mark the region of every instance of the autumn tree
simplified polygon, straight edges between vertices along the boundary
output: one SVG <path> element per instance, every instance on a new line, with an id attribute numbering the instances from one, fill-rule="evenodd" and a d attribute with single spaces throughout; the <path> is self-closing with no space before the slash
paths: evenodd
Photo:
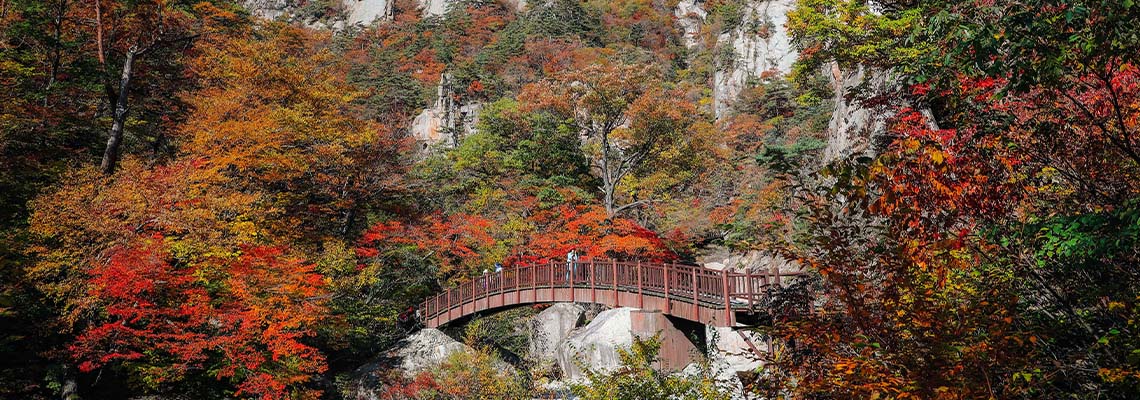
<path id="1" fill-rule="evenodd" d="M 678 154 L 673 151 L 684 147 L 688 140 L 687 132 L 693 121 L 695 110 L 693 106 L 662 87 L 659 72 L 653 67 L 601 62 L 580 71 L 562 74 L 556 78 L 526 87 L 519 96 L 527 101 L 526 110 L 551 113 L 572 122 L 571 128 L 578 131 L 585 141 L 583 148 L 591 162 L 591 167 L 601 180 L 600 190 L 603 204 L 608 215 L 612 217 L 628 209 L 648 203 L 653 199 L 633 197 L 626 202 L 619 198 L 623 182 L 640 169 L 666 162 L 673 157 L 692 157 L 694 154 Z"/>
<path id="2" fill-rule="evenodd" d="M 312 246 L 332 237 L 346 240 L 364 229 L 363 216 L 382 198 L 400 190 L 398 179 L 406 168 L 405 141 L 388 128 L 362 119 L 364 112 L 356 102 L 362 95 L 343 78 L 346 67 L 329 48 L 326 34 L 273 23 L 257 31 L 248 31 L 199 43 L 200 56 L 190 63 L 190 74 L 199 86 L 184 98 L 195 111 L 177 135 L 183 152 L 196 156 L 210 172 L 241 187 L 263 189 L 269 207 L 286 212 L 276 232 L 301 236 Z"/>
<path id="3" fill-rule="evenodd" d="M 325 371 L 325 354 L 314 346 L 334 341 L 335 330 L 322 330 L 354 311 L 326 299 L 349 294 L 347 282 L 361 277 L 351 254 L 353 269 L 343 270 L 335 257 L 303 261 L 322 249 L 328 254 L 355 234 L 356 218 L 383 204 L 377 198 L 393 187 L 403 167 L 402 142 L 359 115 L 354 92 L 338 72 L 342 66 L 321 45 L 323 38 L 301 28 L 269 23 L 255 29 L 200 40 L 188 74 L 197 83 L 183 94 L 192 111 L 171 141 L 181 148 L 178 157 L 157 165 L 128 156 L 111 176 L 87 167 L 70 172 L 62 184 L 34 203 L 31 224 L 34 262 L 26 276 L 57 307 L 64 335 L 74 335 L 72 356 L 91 374 L 115 372 L 139 379 L 136 390 L 161 393 L 216 378 L 229 385 L 213 385 L 221 391 L 257 397 L 314 396 L 311 380 Z"/>
<path id="4" fill-rule="evenodd" d="M 92 267 L 89 300 L 106 309 L 106 318 L 90 325 L 80 334 L 70 349 L 80 362 L 80 371 L 89 372 L 107 366 L 117 366 L 152 389 L 161 389 L 184 380 L 196 370 L 206 370 L 217 379 L 232 380 L 237 387 L 233 395 L 267 398 L 314 397 L 319 393 L 297 386 L 325 369 L 323 354 L 304 342 L 316 334 L 314 328 L 324 317 L 322 277 L 314 272 L 314 267 L 283 256 L 281 249 L 262 247 L 242 248 L 240 256 L 213 260 L 187 258 L 171 251 L 161 234 L 148 238 L 140 238 L 137 247 L 111 249 L 107 262 Z"/>
<path id="5" fill-rule="evenodd" d="M 881 155 L 839 161 L 822 172 L 835 183 L 814 190 L 809 238 L 787 250 L 818 272 L 820 279 L 788 292 L 776 306 L 774 333 L 787 343 L 770 369 L 777 390 L 791 390 L 796 396 L 907 397 L 977 398 L 1134 397 L 1135 339 L 1131 321 L 1137 285 L 1125 266 L 1135 262 L 1134 210 L 1136 160 L 1132 154 L 1135 70 L 1133 29 L 1137 15 L 1131 3 L 895 3 L 874 12 L 865 2 L 818 1 L 802 3 L 790 24 L 805 48 L 809 67 L 833 60 L 902 72 L 904 84 L 868 94 L 897 112 L 884 137 Z"/>
<path id="6" fill-rule="evenodd" d="M 556 259 L 573 249 L 590 257 L 635 260 L 667 261 L 678 259 L 676 244 L 670 242 L 656 233 L 627 218 L 609 216 L 602 207 L 595 205 L 580 205 L 566 204 L 535 213 L 532 218 L 538 230 L 527 246 L 525 254 L 542 259 Z"/>
<path id="7" fill-rule="evenodd" d="M 191 48 L 191 41 L 210 30 L 213 24 L 236 19 L 235 11 L 223 2 L 220 8 L 208 2 L 162 0 L 129 2 L 97 0 L 90 6 L 91 12 L 82 12 L 82 17 L 89 18 L 91 32 L 82 32 L 85 36 L 93 39 L 94 44 L 90 51 L 101 67 L 106 77 L 105 91 L 112 122 L 100 167 L 107 174 L 113 172 L 119 159 L 130 106 L 131 83 L 138 73 L 136 62 L 157 55 L 155 66 L 164 62 L 163 57 L 177 58 L 179 53 Z"/>

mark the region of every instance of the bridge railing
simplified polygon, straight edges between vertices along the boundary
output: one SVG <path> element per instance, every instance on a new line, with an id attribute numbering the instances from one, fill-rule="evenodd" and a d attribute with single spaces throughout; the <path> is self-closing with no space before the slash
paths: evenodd
<path id="1" fill-rule="evenodd" d="M 498 272 L 478 276 L 427 300 L 420 307 L 421 318 L 434 318 L 455 308 L 489 296 L 532 289 L 555 288 L 584 288 L 616 290 L 685 301 L 692 304 L 703 304 L 722 309 L 755 309 L 767 294 L 770 286 L 779 285 L 801 274 L 797 272 L 782 272 L 775 268 L 769 271 L 732 272 L 705 268 L 700 266 L 672 263 L 656 263 L 621 261 L 606 259 L 588 259 L 572 263 L 556 261 L 521 265 Z"/>

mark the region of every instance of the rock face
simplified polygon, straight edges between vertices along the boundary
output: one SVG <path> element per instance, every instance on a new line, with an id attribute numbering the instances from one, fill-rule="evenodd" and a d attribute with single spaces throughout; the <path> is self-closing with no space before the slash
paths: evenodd
<path id="1" fill-rule="evenodd" d="M 310 27 L 319 28 L 329 28 L 337 30 L 353 25 L 368 25 L 378 21 L 387 21 L 392 19 L 394 0 L 340 0 L 343 14 L 326 23 L 319 23 L 312 21 L 305 21 Z M 286 15 L 296 10 L 303 2 L 299 0 L 243 0 L 242 2 L 253 15 L 261 18 L 273 20 Z M 440 16 L 446 13 L 449 6 L 456 0 L 419 0 L 419 8 L 423 17 Z M 524 11 L 527 6 L 527 0 L 504 0 L 505 5 L 519 12 Z"/>
<path id="2" fill-rule="evenodd" d="M 448 0 L 419 0 L 420 7 L 424 17 L 433 16 L 439 16 L 445 14 L 450 1 Z"/>
<path id="3" fill-rule="evenodd" d="M 342 16 L 335 21 L 327 21 L 332 23 L 331 28 L 340 29 L 347 25 L 370 24 L 377 20 L 391 20 L 394 0 L 340 0 L 343 12 Z M 270 20 L 279 18 L 295 10 L 300 2 L 296 0 L 244 0 L 244 6 L 255 16 Z M 310 26 L 317 28 L 330 27 L 323 24 L 315 23 Z"/>
<path id="4" fill-rule="evenodd" d="M 773 74 L 788 74 L 799 53 L 793 48 L 786 26 L 788 13 L 795 8 L 795 0 L 754 1 L 749 2 L 744 9 L 742 23 L 731 31 L 721 34 L 718 39 L 718 54 L 725 55 L 718 62 L 717 71 L 714 75 L 714 113 L 719 118 L 727 115 L 732 104 L 750 81 L 754 79 L 764 79 Z"/>
<path id="5" fill-rule="evenodd" d="M 870 145 L 873 137 L 885 131 L 887 121 L 892 115 L 886 110 L 869 108 L 850 98 L 854 91 L 863 86 L 873 89 L 882 89 L 891 84 L 888 74 L 882 72 L 874 74 L 868 72 L 862 66 L 850 71 L 843 71 L 833 63 L 828 74 L 835 92 L 834 102 L 835 106 L 829 123 L 827 145 L 824 149 L 824 162 L 831 161 L 854 154 L 873 151 Z"/>
<path id="6" fill-rule="evenodd" d="M 456 0 L 419 0 L 420 9 L 423 17 L 440 16 L 446 13 L 451 4 L 456 2 Z M 520 12 L 524 10 L 527 6 L 527 0 L 503 0 L 503 2 L 508 8 L 512 8 Z"/>
<path id="7" fill-rule="evenodd" d="M 682 28 L 684 42 L 687 48 L 692 49 L 700 46 L 700 35 L 704 21 L 707 17 L 707 11 L 703 8 L 704 0 L 681 0 L 675 9 L 674 14 L 677 19 L 678 25 Z"/>
<path id="8" fill-rule="evenodd" d="M 572 330 L 580 326 L 585 321 L 585 307 L 572 303 L 557 303 L 544 310 L 530 320 L 528 334 L 530 338 L 530 354 L 535 360 L 543 363 L 556 361 L 559 346 L 569 335 Z"/>
<path id="9" fill-rule="evenodd" d="M 427 149 L 435 145 L 442 144 L 456 148 L 465 136 L 476 133 L 476 128 L 482 108 L 482 103 L 475 102 L 466 104 L 457 104 L 454 99 L 454 90 L 452 86 L 452 77 L 446 73 L 441 76 L 437 99 L 433 106 L 426 109 L 414 119 L 409 132 L 416 140 L 421 150 Z"/>
<path id="10" fill-rule="evenodd" d="M 646 311 L 629 308 L 619 308 L 605 311 L 597 315 L 594 320 L 584 327 L 574 331 L 559 347 L 557 362 L 568 380 L 581 380 L 585 375 L 579 363 L 600 371 L 614 370 L 620 363 L 618 348 L 627 348 L 632 345 L 634 337 L 647 338 L 659 333 L 662 344 L 658 365 L 660 369 L 676 371 L 695 361 L 699 351 L 680 330 L 676 329 L 664 315 L 657 311 Z"/>
<path id="11" fill-rule="evenodd" d="M 706 337 L 710 367 L 717 373 L 716 380 L 722 384 L 737 388 L 743 385 L 738 378 L 738 373 L 755 371 L 763 364 L 752 350 L 753 345 L 760 351 L 767 351 L 766 342 L 761 340 L 752 333 L 744 333 L 751 343 L 744 340 L 739 333 L 728 327 L 706 327 Z M 733 390 L 734 393 L 740 390 Z"/>
<path id="12" fill-rule="evenodd" d="M 516 12 L 521 12 L 526 10 L 528 4 L 526 0 L 504 0 L 504 4 L 508 5 L 513 7 Z"/>
<path id="13" fill-rule="evenodd" d="M 272 20 L 281 16 L 291 9 L 291 6 L 287 0 L 245 0 L 244 5 L 250 12 L 254 16 L 261 18 Z"/>
<path id="14" fill-rule="evenodd" d="M 392 18 L 393 6 L 393 0 L 342 0 L 348 15 L 347 24 L 370 24 L 377 20 L 389 20 Z"/>
<path id="15" fill-rule="evenodd" d="M 797 272 L 802 269 L 795 263 L 777 255 L 766 252 L 753 250 L 745 253 L 738 253 L 723 247 L 712 247 L 708 253 L 698 258 L 698 263 L 707 268 L 717 270 L 728 269 L 732 271 L 770 271 L 775 268 L 783 272 Z"/>
<path id="16" fill-rule="evenodd" d="M 437 329 L 428 328 L 419 331 L 403 340 L 394 350 L 392 354 L 399 362 L 399 368 L 410 374 L 425 370 L 438 365 L 452 354 L 472 350 L 470 347 L 453 339 Z"/>

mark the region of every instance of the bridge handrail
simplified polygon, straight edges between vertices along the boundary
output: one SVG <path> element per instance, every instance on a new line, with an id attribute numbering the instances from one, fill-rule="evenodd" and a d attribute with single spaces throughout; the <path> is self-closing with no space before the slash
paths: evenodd
<path id="1" fill-rule="evenodd" d="M 419 317 L 427 321 L 453 309 L 489 296 L 526 290 L 552 288 L 577 288 L 617 290 L 663 296 L 668 299 L 674 298 L 693 303 L 708 303 L 726 310 L 755 309 L 768 286 L 781 285 L 785 279 L 797 277 L 801 272 L 780 271 L 777 267 L 767 271 L 749 271 L 739 272 L 709 269 L 701 266 L 676 263 L 653 263 L 638 261 L 621 261 L 610 259 L 585 259 L 574 263 L 551 260 L 545 263 L 522 264 L 502 271 L 475 277 L 426 300 L 420 306 Z"/>

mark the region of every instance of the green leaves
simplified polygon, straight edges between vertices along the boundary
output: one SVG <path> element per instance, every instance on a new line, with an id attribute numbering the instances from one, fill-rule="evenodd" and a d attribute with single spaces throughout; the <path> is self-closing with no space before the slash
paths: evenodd
<path id="1" fill-rule="evenodd" d="M 1038 256 L 1047 259 L 1065 259 L 1073 261 L 1088 261 L 1127 250 L 1140 245 L 1140 209 L 1137 202 L 1133 202 L 1120 209 L 1109 212 L 1057 217 L 1039 223 L 1038 236 L 1042 241 Z"/>

